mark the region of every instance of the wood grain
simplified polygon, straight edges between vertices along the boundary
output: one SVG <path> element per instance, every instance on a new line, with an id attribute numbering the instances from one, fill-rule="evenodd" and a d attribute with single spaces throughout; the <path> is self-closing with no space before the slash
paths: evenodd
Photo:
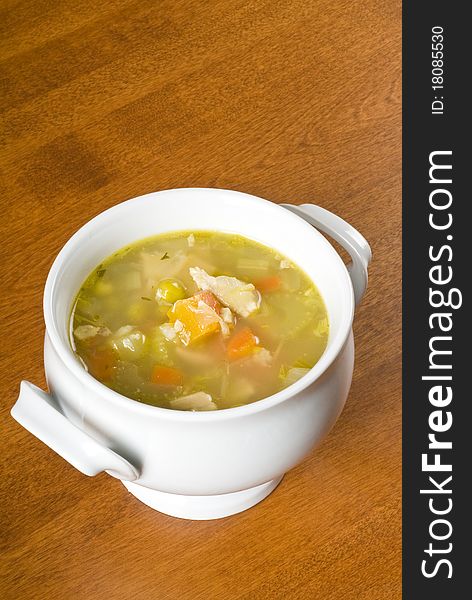
<path id="1" fill-rule="evenodd" d="M 0 271 L 2 474 L 0 481 L 2 549 L 1 594 L 4 599 L 257 599 L 389 600 L 401 597 L 400 260 L 400 95 L 400 2 L 388 0 L 347 1 L 265 0 L 164 0 L 160 2 L 117 0 L 99 3 L 88 0 L 3 0 L 0 4 L 0 129 L 1 267 Z M 369 291 L 356 316 L 356 367 L 349 401 L 334 430 L 318 450 L 291 472 L 267 500 L 245 513 L 218 522 L 183 522 L 152 511 L 127 494 L 118 482 L 105 475 L 87 479 L 16 424 L 9 415 L 22 377 L 45 386 L 42 364 L 43 324 L 40 301 L 50 262 L 71 234 L 91 217 L 121 200 L 154 190 L 185 186 L 216 186 L 249 192 L 279 202 L 318 202 L 357 226 L 372 244 L 374 254 Z"/>

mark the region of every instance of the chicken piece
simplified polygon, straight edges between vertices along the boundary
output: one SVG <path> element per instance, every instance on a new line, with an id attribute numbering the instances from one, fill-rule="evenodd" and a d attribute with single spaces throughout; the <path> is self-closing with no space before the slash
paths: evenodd
<path id="1" fill-rule="evenodd" d="M 199 267 L 190 267 L 189 272 L 196 285 L 202 290 L 209 290 L 225 305 L 242 317 L 247 317 L 259 309 L 261 301 L 261 296 L 253 284 L 242 281 L 234 277 L 224 276 L 213 277 Z"/>
<path id="2" fill-rule="evenodd" d="M 172 409 L 183 410 L 204 411 L 217 409 L 216 404 L 212 401 L 212 397 L 206 393 L 201 391 L 192 394 L 171 400 L 170 401 L 170 405 Z"/>

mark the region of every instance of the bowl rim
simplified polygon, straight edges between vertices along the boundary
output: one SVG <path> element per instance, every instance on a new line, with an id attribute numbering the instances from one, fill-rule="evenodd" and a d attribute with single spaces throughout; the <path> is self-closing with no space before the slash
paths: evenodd
<path id="1" fill-rule="evenodd" d="M 47 335 L 58 357 L 67 369 L 87 388 L 92 389 L 95 394 L 112 403 L 145 415 L 161 417 L 165 419 L 197 422 L 222 420 L 230 418 L 242 417 L 266 410 L 300 393 L 322 376 L 337 358 L 348 339 L 352 326 L 355 304 L 352 282 L 345 264 L 338 253 L 326 237 L 301 217 L 274 202 L 247 193 L 219 188 L 191 187 L 187 188 L 173 188 L 152 192 L 120 202 L 101 212 L 81 226 L 67 241 L 57 255 L 48 273 L 43 296 L 43 311 Z M 262 204 L 270 210 L 283 211 L 286 218 L 298 227 L 302 227 L 318 238 L 320 243 L 325 245 L 341 269 L 347 289 L 347 318 L 336 339 L 330 342 L 317 363 L 301 378 L 289 386 L 269 396 L 245 405 L 211 411 L 182 411 L 159 407 L 143 403 L 116 392 L 99 381 L 86 371 L 77 359 L 70 344 L 65 344 L 61 338 L 53 307 L 53 300 L 58 278 L 67 259 L 101 222 L 113 216 L 118 217 L 121 211 L 127 210 L 135 204 L 147 202 L 158 195 L 179 194 L 191 194 L 195 192 L 230 196 L 249 202 Z"/>

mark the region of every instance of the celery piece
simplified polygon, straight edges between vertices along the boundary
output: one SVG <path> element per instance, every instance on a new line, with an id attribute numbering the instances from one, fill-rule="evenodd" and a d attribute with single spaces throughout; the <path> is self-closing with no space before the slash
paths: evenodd
<path id="1" fill-rule="evenodd" d="M 169 342 L 164 335 L 161 329 L 158 326 L 153 332 L 150 339 L 150 351 L 153 358 L 156 362 L 165 366 L 174 366 L 174 362 L 171 355 L 170 350 L 170 345 L 174 342 Z"/>
<path id="2" fill-rule="evenodd" d="M 314 335 L 317 337 L 323 337 L 327 335 L 329 331 L 329 325 L 327 317 L 325 317 L 318 321 L 318 322 L 313 331 Z"/>
<path id="3" fill-rule="evenodd" d="M 254 275 L 260 276 L 268 271 L 269 263 L 266 259 L 262 259 L 238 258 L 236 264 L 237 270 L 242 272 L 256 274 Z"/>
<path id="4" fill-rule="evenodd" d="M 305 375 L 311 370 L 307 368 L 301 368 L 293 367 L 287 370 L 287 374 L 285 378 L 285 385 L 287 386 L 291 385 L 297 381 Z"/>

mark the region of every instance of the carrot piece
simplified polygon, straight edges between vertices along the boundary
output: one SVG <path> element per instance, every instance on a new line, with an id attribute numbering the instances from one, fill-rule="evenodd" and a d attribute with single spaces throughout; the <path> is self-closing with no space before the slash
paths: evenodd
<path id="1" fill-rule="evenodd" d="M 85 361 L 87 365 L 89 373 L 99 381 L 107 381 L 112 377 L 113 369 L 115 367 L 117 360 L 116 352 L 110 348 L 103 348 L 99 349 L 95 348 L 86 355 Z"/>
<path id="2" fill-rule="evenodd" d="M 259 342 L 258 338 L 254 334 L 249 327 L 244 327 L 235 333 L 228 342 L 226 350 L 228 359 L 231 361 L 250 355 L 256 348 Z"/>
<path id="3" fill-rule="evenodd" d="M 270 276 L 259 279 L 254 282 L 255 287 L 262 293 L 268 293 L 279 290 L 282 284 L 282 281 L 280 277 L 276 275 Z"/>
<path id="4" fill-rule="evenodd" d="M 213 293 L 207 290 L 203 290 L 194 295 L 194 297 L 203 301 L 214 310 L 218 314 L 220 314 L 222 308 L 221 304 Z"/>
<path id="5" fill-rule="evenodd" d="M 156 384 L 170 386 L 177 386 L 182 385 L 183 381 L 183 374 L 178 369 L 170 367 L 160 365 L 156 365 L 153 369 L 151 375 L 151 381 Z"/>

